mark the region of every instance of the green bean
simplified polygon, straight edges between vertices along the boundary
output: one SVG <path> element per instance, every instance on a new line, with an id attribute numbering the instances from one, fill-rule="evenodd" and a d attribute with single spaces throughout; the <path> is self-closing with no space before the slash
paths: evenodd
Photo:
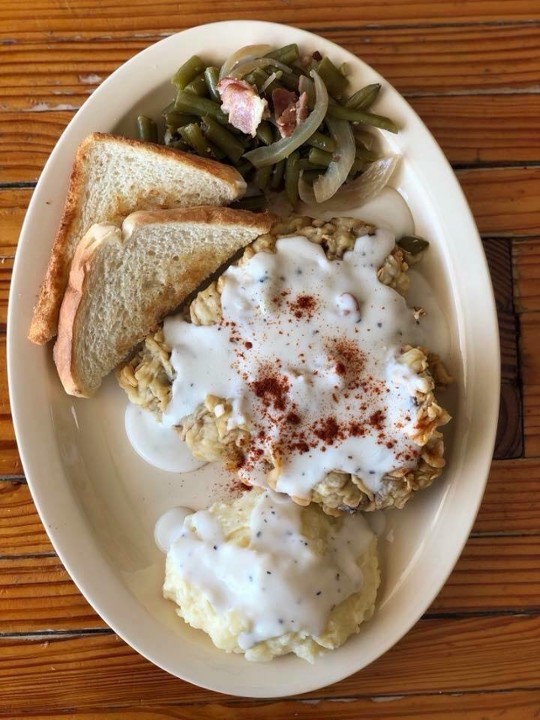
<path id="1" fill-rule="evenodd" d="M 240 174 L 245 178 L 254 170 L 253 165 L 247 160 L 240 160 L 235 167 Z"/>
<path id="2" fill-rule="evenodd" d="M 386 117 L 376 114 L 350 108 L 335 104 L 328 107 L 328 115 L 340 119 L 347 120 L 353 123 L 359 123 L 376 127 L 395 133 L 398 133 L 398 128 L 393 121 Z"/>
<path id="3" fill-rule="evenodd" d="M 269 184 L 272 171 L 272 165 L 268 165 L 257 169 L 254 176 L 254 183 L 260 190 L 264 192 Z"/>
<path id="4" fill-rule="evenodd" d="M 259 91 L 261 87 L 268 79 L 270 75 L 261 68 L 256 68 L 245 76 L 244 80 L 250 84 L 256 86 Z"/>
<path id="5" fill-rule="evenodd" d="M 206 81 L 204 72 L 198 75 L 189 83 L 185 86 L 184 91 L 194 94 L 198 96 L 204 97 L 208 95 L 208 87 Z"/>
<path id="6" fill-rule="evenodd" d="M 245 149 L 242 143 L 231 133 L 210 116 L 203 116 L 202 121 L 202 130 L 207 139 L 220 149 L 232 162 L 236 163 L 243 154 Z"/>
<path id="7" fill-rule="evenodd" d="M 209 115 L 222 124 L 227 124 L 227 115 L 221 109 L 218 103 L 207 98 L 202 98 L 190 93 L 179 91 L 176 98 L 175 105 L 175 109 L 180 112 L 183 112 L 201 116 Z"/>
<path id="8" fill-rule="evenodd" d="M 174 110 L 164 113 L 164 117 L 166 126 L 176 131 L 178 128 L 196 121 L 196 119 L 194 115 L 184 113 L 180 113 Z"/>
<path id="9" fill-rule="evenodd" d="M 234 203 L 231 207 L 238 209 L 242 209 L 247 210 L 254 212 L 258 212 L 263 211 L 267 209 L 267 204 L 265 195 L 252 195 L 254 196 L 245 197 L 238 201 Z"/>
<path id="10" fill-rule="evenodd" d="M 345 103 L 345 107 L 361 110 L 365 110 L 369 109 L 376 99 L 382 87 L 378 82 L 364 87 L 352 95 Z"/>
<path id="11" fill-rule="evenodd" d="M 137 118 L 137 126 L 138 136 L 141 141 L 156 143 L 158 142 L 158 135 L 157 126 L 154 120 L 144 115 L 139 115 Z"/>
<path id="12" fill-rule="evenodd" d="M 355 153 L 355 157 L 365 162 L 372 162 L 379 159 L 379 155 L 376 151 L 369 150 L 363 146 L 357 144 Z"/>
<path id="13" fill-rule="evenodd" d="M 320 132 L 317 131 L 306 141 L 308 145 L 329 152 L 334 152 L 336 148 L 335 140 L 331 137 Z"/>
<path id="14" fill-rule="evenodd" d="M 219 93 L 217 89 L 217 85 L 219 80 L 219 68 L 212 66 L 210 66 L 205 69 L 204 74 L 205 81 L 207 86 L 208 92 L 211 98 L 215 101 L 220 102 L 220 97 Z"/>
<path id="15" fill-rule="evenodd" d="M 325 56 L 320 62 L 318 66 L 317 71 L 321 78 L 324 82 L 329 93 L 331 95 L 337 99 L 341 98 L 348 85 L 348 80 L 332 62 Z"/>
<path id="16" fill-rule="evenodd" d="M 287 89 L 289 90 L 298 92 L 298 84 L 300 73 L 296 72 L 294 68 L 290 68 L 294 71 L 290 73 L 284 73 L 280 80 L 281 84 Z"/>
<path id="17" fill-rule="evenodd" d="M 284 174 L 285 170 L 286 161 L 284 158 L 273 167 L 272 175 L 270 183 L 271 190 L 277 190 L 281 188 L 283 181 Z"/>
<path id="18" fill-rule="evenodd" d="M 209 156 L 211 153 L 211 148 L 206 138 L 205 138 L 199 125 L 194 122 L 179 129 L 179 133 L 184 141 L 198 153 L 204 156 Z"/>
<path id="19" fill-rule="evenodd" d="M 307 157 L 301 157 L 298 162 L 299 168 L 301 170 L 307 171 L 308 170 L 316 170 L 319 172 L 321 172 L 321 166 L 312 164 Z"/>
<path id="20" fill-rule="evenodd" d="M 256 137 L 267 146 L 274 142 L 274 137 L 271 124 L 267 122 L 262 121 L 257 128 L 256 133 Z"/>
<path id="21" fill-rule="evenodd" d="M 286 160 L 285 177 L 285 189 L 287 197 L 292 205 L 295 206 L 298 199 L 298 186 L 300 170 L 299 161 L 299 155 L 298 151 L 295 151 L 289 155 Z"/>
<path id="22" fill-rule="evenodd" d="M 176 86 L 178 90 L 183 90 L 187 84 L 191 82 L 195 77 L 204 71 L 206 66 L 200 58 L 196 55 L 194 55 L 179 68 L 173 77 L 171 82 Z"/>
<path id="23" fill-rule="evenodd" d="M 415 235 L 406 235 L 397 241 L 398 246 L 402 248 L 406 252 L 412 255 L 416 255 L 427 249 L 430 243 L 423 238 L 419 236 Z"/>
<path id="24" fill-rule="evenodd" d="M 287 65 L 297 61 L 299 58 L 299 52 L 298 45 L 294 43 L 282 47 L 266 54 L 265 58 L 266 57 L 275 59 Z"/>
<path id="25" fill-rule="evenodd" d="M 317 148 L 311 148 L 308 154 L 308 160 L 312 165 L 322 167 L 328 167 L 328 166 L 332 160 L 332 153 L 326 152 Z"/>

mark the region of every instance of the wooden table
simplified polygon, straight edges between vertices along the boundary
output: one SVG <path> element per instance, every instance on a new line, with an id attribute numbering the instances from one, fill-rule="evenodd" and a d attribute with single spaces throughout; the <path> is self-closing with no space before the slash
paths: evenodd
<path id="1" fill-rule="evenodd" d="M 3 0 L 0 6 L 0 222 L 0 294 L 2 371 L 0 389 L 0 717 L 157 719 L 359 718 L 520 719 L 540 716 L 540 2 L 536 0 L 361 0 L 237 0 L 207 3 L 135 0 L 36 0 L 32 4 Z M 195 24 L 234 18 L 266 19 L 295 25 L 321 34 L 359 55 L 393 83 L 425 120 L 454 166 L 481 231 L 496 290 L 502 343 L 502 411 L 496 451 L 484 501 L 466 548 L 445 588 L 415 628 L 385 656 L 353 677 L 302 698 L 265 702 L 230 698 L 193 687 L 155 668 L 116 637 L 83 599 L 58 560 L 35 511 L 22 471 L 12 428 L 4 368 L 7 295 L 19 229 L 36 180 L 55 142 L 83 100 L 121 63 L 158 39 Z"/>

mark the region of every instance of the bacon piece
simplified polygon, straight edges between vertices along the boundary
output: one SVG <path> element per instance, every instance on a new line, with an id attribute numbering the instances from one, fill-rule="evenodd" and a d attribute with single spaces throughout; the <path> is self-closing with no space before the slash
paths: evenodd
<path id="1" fill-rule="evenodd" d="M 222 101 L 221 109 L 228 114 L 229 123 L 241 131 L 254 137 L 258 126 L 263 118 L 267 117 L 268 109 L 267 101 L 259 96 L 255 88 L 245 81 L 229 77 L 225 77 L 216 84 Z"/>
<path id="2" fill-rule="evenodd" d="M 283 88 L 278 88 L 272 91 L 272 104 L 276 121 L 291 104 L 295 104 L 297 100 L 297 95 L 295 92 L 287 90 Z"/>
<path id="3" fill-rule="evenodd" d="M 272 92 L 272 101 L 274 109 L 274 113 L 279 131 L 282 137 L 288 137 L 292 134 L 296 127 L 302 123 L 307 117 L 308 113 L 307 99 L 307 95 L 304 91 L 299 98 L 295 92 L 279 88 Z"/>

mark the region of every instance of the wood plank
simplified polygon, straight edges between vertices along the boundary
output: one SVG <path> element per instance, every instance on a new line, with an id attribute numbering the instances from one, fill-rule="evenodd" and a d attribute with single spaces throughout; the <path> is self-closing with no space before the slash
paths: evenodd
<path id="1" fill-rule="evenodd" d="M 428 611 L 427 615 L 437 612 L 486 612 L 498 610 L 533 610 L 540 609 L 540 540 L 538 536 L 524 537 L 470 538 L 450 578 Z"/>
<path id="2" fill-rule="evenodd" d="M 526 386 L 523 391 L 524 433 L 525 457 L 540 457 L 540 384 Z"/>
<path id="3" fill-rule="evenodd" d="M 22 720 L 30 717 L 34 720 L 91 720 L 265 720 L 270 717 L 274 720 L 330 720 L 358 720 L 363 717 L 372 720 L 418 720 L 423 717 L 432 720 L 454 720 L 458 717 L 468 720 L 532 720 L 537 719 L 540 694 L 538 690 L 506 692 L 392 696 L 381 695 L 303 702 L 293 699 L 274 702 L 226 699 L 206 704 L 166 705 L 158 702 L 143 706 L 139 704 L 114 709 L 106 708 L 96 712 L 70 709 L 69 716 L 63 714 L 25 714 L 9 715 L 11 720 Z M 0 717 L 4 717 L 0 709 Z"/>
<path id="4" fill-rule="evenodd" d="M 35 508 L 29 489 L 25 482 L 3 481 L 0 484 L 0 556 L 14 556 L 24 554 L 52 553 L 54 551 Z"/>
<path id="5" fill-rule="evenodd" d="M 20 475 L 22 472 L 22 466 L 16 444 L 9 403 L 9 399 L 7 382 L 6 351 L 5 336 L 0 334 L 0 475 Z"/>
<path id="6" fill-rule="evenodd" d="M 540 311 L 540 243 L 538 239 L 519 239 L 513 242 L 513 258 L 516 311 L 521 312 Z"/>
<path id="7" fill-rule="evenodd" d="M 537 690 L 540 671 L 540 617 L 498 617 L 422 620 L 389 652 L 359 673 L 328 688 L 309 694 L 305 698 L 326 698 L 427 693 L 436 688 L 438 692 Z M 3 689 L 3 705 L 13 713 L 31 712 L 44 713 L 74 708 L 90 710 L 97 708 L 113 709 L 136 702 L 138 707 L 153 703 L 164 705 L 194 702 L 220 702 L 223 698 L 216 693 L 195 687 L 169 675 L 147 661 L 112 634 L 99 634 L 82 637 L 33 640 L 21 638 L 0 639 L 0 685 Z"/>
<path id="8" fill-rule="evenodd" d="M 381 3 L 376 0 L 365 0 L 360 7 L 356 2 L 339 2 L 330 6 L 323 0 L 298 0 L 292 5 L 274 0 L 238 0 L 223 7 L 219 4 L 197 6 L 165 0 L 153 6 L 151 13 L 145 0 L 131 0 L 129 12 L 112 0 L 100 3 L 99 11 L 83 0 L 71 0 L 68 6 L 60 5 L 52 0 L 35 0 L 30 17 L 16 0 L 4 0 L 0 10 L 0 21 L 5 37 L 12 41 L 74 37 L 87 38 L 161 34 L 166 34 L 204 23 L 222 20 L 251 18 L 293 24 L 308 28 L 325 28 L 349 26 L 355 28 L 400 24 L 457 23 L 479 23 L 520 21 L 527 22 L 540 18 L 538 4 L 529 0 L 513 0 L 510 6 L 505 0 L 458 0 L 449 5 L 445 0 L 419 1 L 406 4 L 397 0 Z"/>
<path id="9" fill-rule="evenodd" d="M 13 258 L 0 257 L 0 332 L 5 332 L 7 321 L 7 314 L 9 291 L 13 267 Z"/>
<path id="10" fill-rule="evenodd" d="M 540 167 L 520 167 L 516 168 L 478 169 L 458 171 L 457 176 L 466 195 L 480 232 L 486 235 L 527 236 L 538 234 L 540 227 L 540 204 L 538 200 L 540 193 Z"/>
<path id="11" fill-rule="evenodd" d="M 512 26 L 501 25 L 386 28 L 368 28 L 360 34 L 357 27 L 325 30 L 322 35 L 346 48 L 375 68 L 403 94 L 494 93 L 506 90 L 536 92 L 540 70 L 540 55 L 537 51 L 540 33 L 536 25 L 524 24 Z M 78 108 L 95 87 L 114 70 L 157 38 L 147 37 L 125 40 L 116 38 L 99 41 L 68 40 L 59 43 L 45 42 L 5 44 L 3 48 L 3 72 L 0 78 L 0 111 L 72 110 Z"/>
<path id="12" fill-rule="evenodd" d="M 520 315 L 520 324 L 521 334 L 520 338 L 522 379 L 525 386 L 531 386 L 539 384 L 540 374 L 540 312 L 527 312 Z"/>
<path id="13" fill-rule="evenodd" d="M 499 311 L 512 313 L 514 309 L 513 304 L 513 278 L 512 255 L 512 240 L 501 238 L 484 238 L 483 245 L 489 267 L 491 279 L 493 284 L 497 310 Z"/>
<path id="14" fill-rule="evenodd" d="M 0 238 L 0 257 L 9 257 L 13 259 L 24 217 L 33 190 L 28 188 L 0 188 L 0 224 L 2 231 Z"/>
<path id="15" fill-rule="evenodd" d="M 540 459 L 520 459 L 493 462 L 480 510 L 473 529 L 473 534 L 502 534 L 506 533 L 521 534 L 540 533 L 540 500 L 538 496 L 538 477 L 540 477 Z"/>
<path id="16" fill-rule="evenodd" d="M 0 155 L 2 159 L 0 166 L 0 183 L 36 182 L 51 151 L 68 123 L 74 115 L 73 111 L 30 113 L 0 113 Z"/>
<path id="17" fill-rule="evenodd" d="M 524 448 L 523 407 L 522 391 L 518 380 L 504 381 L 501 384 L 499 414 L 493 459 L 502 459 L 519 458 L 523 456 Z"/>
<path id="18" fill-rule="evenodd" d="M 480 95 L 468 97 L 465 102 L 461 96 L 411 98 L 411 103 L 435 136 L 451 163 L 475 164 L 501 162 L 540 162 L 540 95 L 525 94 L 519 97 L 519 113 L 516 113 L 516 99 L 511 95 Z M 6 112 L 0 113 L 0 153 L 2 157 L 0 168 L 0 183 L 32 182 L 37 180 L 45 162 L 65 127 L 73 116 L 74 111 L 52 111 L 30 114 L 24 111 Z M 512 132 L 508 134 L 508 127 L 512 127 Z"/>
<path id="19" fill-rule="evenodd" d="M 0 585 L 2 589 L 0 596 L 0 634 L 13 633 L 44 632 L 54 630 L 67 630 L 72 631 L 94 629 L 107 627 L 82 596 L 57 557 L 34 556 L 23 558 L 0 558 Z"/>
<path id="20" fill-rule="evenodd" d="M 431 131 L 451 162 L 463 164 L 530 162 L 538 161 L 540 153 L 540 94 L 525 94 L 518 97 L 512 94 L 481 94 L 468 96 L 410 97 L 409 101 Z"/>
<path id="21" fill-rule="evenodd" d="M 540 609 L 540 535 L 522 537 L 503 536 L 495 538 L 474 537 L 469 540 L 455 569 L 444 588 L 428 611 L 427 616 L 443 612 L 454 613 L 482 613 L 498 611 L 531 612 Z M 0 634 L 13 633 L 22 634 L 31 632 L 93 630 L 107 626 L 95 613 L 81 595 L 57 557 L 39 555 L 28 557 L 0 557 Z"/>

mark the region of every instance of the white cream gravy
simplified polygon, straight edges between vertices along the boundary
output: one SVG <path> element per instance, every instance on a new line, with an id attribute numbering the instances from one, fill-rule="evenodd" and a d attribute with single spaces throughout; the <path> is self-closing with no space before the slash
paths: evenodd
<path id="1" fill-rule="evenodd" d="M 245 480 L 265 456 L 281 468 L 275 489 L 303 499 L 310 491 L 331 469 L 356 474 L 375 492 L 383 475 L 396 468 L 415 465 L 419 448 L 409 439 L 415 419 L 414 390 L 421 379 L 399 362 L 400 347 L 405 343 L 422 344 L 424 334 L 403 297 L 377 280 L 377 270 L 394 246 L 394 235 L 387 230 L 378 229 L 374 235 L 358 238 L 354 248 L 339 261 L 328 261 L 322 249 L 301 236 L 278 240 L 275 253 L 258 253 L 246 264 L 226 270 L 221 298 L 223 319 L 219 325 L 200 327 L 171 316 L 164 323 L 165 342 L 173 349 L 171 361 L 176 373 L 170 402 L 163 417 L 164 424 L 176 425 L 210 394 L 233 400 L 233 413 L 229 426 L 246 424 L 253 435 L 246 463 L 239 473 Z"/>

